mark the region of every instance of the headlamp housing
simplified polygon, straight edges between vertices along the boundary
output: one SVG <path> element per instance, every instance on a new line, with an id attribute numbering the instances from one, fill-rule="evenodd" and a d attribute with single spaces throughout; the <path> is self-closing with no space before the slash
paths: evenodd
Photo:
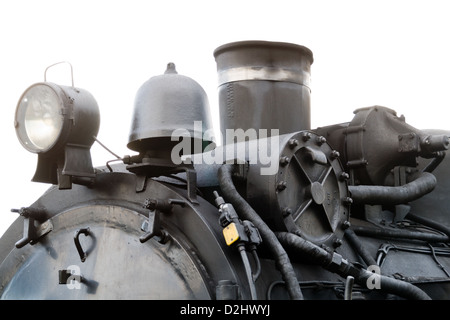
<path id="1" fill-rule="evenodd" d="M 72 176 L 83 177 L 91 177 L 95 176 L 90 153 L 90 149 L 98 133 L 100 120 L 97 102 L 89 92 L 75 87 L 63 86 L 48 82 L 42 82 L 31 85 L 22 95 L 17 106 L 15 116 L 15 127 L 17 136 L 24 148 L 31 152 L 38 154 L 38 164 L 33 181 L 57 184 L 62 189 L 71 187 L 71 180 Z"/>

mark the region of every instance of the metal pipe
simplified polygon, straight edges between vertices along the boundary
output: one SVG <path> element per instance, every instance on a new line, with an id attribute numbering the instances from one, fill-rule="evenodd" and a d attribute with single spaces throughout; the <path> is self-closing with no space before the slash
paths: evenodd
<path id="1" fill-rule="evenodd" d="M 443 151 L 439 151 L 436 153 L 436 157 L 423 169 L 423 172 L 428 172 L 430 173 L 435 170 L 444 159 L 446 154 L 447 153 Z"/>
<path id="2" fill-rule="evenodd" d="M 239 245 L 238 247 L 244 267 L 249 285 L 252 300 L 257 300 L 257 296 L 255 284 L 254 282 L 250 264 L 245 248 L 245 245 Z"/>
<path id="3" fill-rule="evenodd" d="M 412 214 L 413 213 L 407 213 L 409 214 L 405 217 L 411 220 L 424 225 L 442 232 L 450 239 L 450 229 L 446 225 L 424 217 Z"/>
<path id="4" fill-rule="evenodd" d="M 352 276 L 347 276 L 345 285 L 344 296 L 344 300 L 352 300 L 352 294 L 354 281 L 354 277 Z"/>

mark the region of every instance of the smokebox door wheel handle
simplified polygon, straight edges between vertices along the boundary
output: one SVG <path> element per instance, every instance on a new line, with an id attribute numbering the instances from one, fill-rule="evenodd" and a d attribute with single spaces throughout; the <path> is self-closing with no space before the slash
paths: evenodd
<path id="1" fill-rule="evenodd" d="M 83 250 L 79 238 L 80 234 L 84 234 L 86 236 L 90 235 L 90 231 L 89 227 L 85 228 L 82 228 L 76 231 L 74 237 L 74 242 L 78 252 L 80 256 L 81 262 L 83 262 L 85 261 L 87 256 L 87 252 Z"/>

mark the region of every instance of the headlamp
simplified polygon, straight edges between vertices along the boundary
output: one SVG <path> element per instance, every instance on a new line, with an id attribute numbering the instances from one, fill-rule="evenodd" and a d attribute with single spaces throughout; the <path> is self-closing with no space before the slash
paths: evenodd
<path id="1" fill-rule="evenodd" d="M 55 89 L 59 89 L 49 84 L 35 84 L 25 91 L 18 104 L 16 114 L 16 128 L 18 137 L 23 146 L 30 152 L 39 153 L 49 151 L 56 143 L 62 131 L 64 119 L 64 104 L 60 96 Z"/>
<path id="2" fill-rule="evenodd" d="M 58 184 L 60 188 L 71 188 L 71 177 L 93 177 L 94 173 L 90 153 L 90 149 L 98 132 L 100 119 L 97 102 L 89 92 L 75 87 L 63 86 L 48 82 L 40 82 L 32 85 L 23 93 L 18 103 L 15 116 L 15 125 L 17 136 L 24 148 L 31 152 L 38 154 L 38 166 L 33 181 Z"/>

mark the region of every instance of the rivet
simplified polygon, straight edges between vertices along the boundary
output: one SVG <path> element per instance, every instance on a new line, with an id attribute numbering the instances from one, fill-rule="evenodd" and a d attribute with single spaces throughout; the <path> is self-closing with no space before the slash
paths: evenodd
<path id="1" fill-rule="evenodd" d="M 341 239 L 336 238 L 333 242 L 333 246 L 336 247 L 337 247 L 341 246 L 343 242 L 342 241 Z"/>
<path id="2" fill-rule="evenodd" d="M 311 133 L 307 132 L 303 132 L 302 135 L 303 142 L 304 140 L 305 142 L 309 140 L 310 140 L 311 136 Z"/>
<path id="3" fill-rule="evenodd" d="M 284 166 L 288 164 L 290 160 L 288 156 L 284 156 L 280 157 L 280 163 L 283 167 Z"/>
<path id="4" fill-rule="evenodd" d="M 321 145 L 326 142 L 326 138 L 322 136 L 318 136 L 316 139 L 316 143 L 319 145 Z"/>
<path id="5" fill-rule="evenodd" d="M 286 217 L 292 214 L 292 209 L 290 208 L 284 208 L 282 211 L 283 218 L 284 217 Z"/>
<path id="6" fill-rule="evenodd" d="M 351 205 L 353 203 L 353 199 L 350 197 L 347 197 L 343 198 L 343 203 L 346 205 Z"/>
<path id="7" fill-rule="evenodd" d="M 277 190 L 281 191 L 285 189 L 286 189 L 287 185 L 287 182 L 285 181 L 280 181 L 277 185 Z"/>
<path id="8" fill-rule="evenodd" d="M 342 225 L 342 229 L 344 230 L 348 229 L 351 225 L 350 221 L 346 220 L 344 221 L 343 221 Z"/>
<path id="9" fill-rule="evenodd" d="M 333 150 L 331 153 L 330 157 L 333 159 L 335 159 L 339 158 L 340 154 L 337 150 Z"/>
<path id="10" fill-rule="evenodd" d="M 343 181 L 348 180 L 350 177 L 348 173 L 344 172 L 342 172 L 339 177 L 340 180 Z"/>
<path id="11" fill-rule="evenodd" d="M 290 139 L 288 142 L 288 144 L 291 149 L 295 148 L 298 144 L 298 140 L 296 139 Z"/>

